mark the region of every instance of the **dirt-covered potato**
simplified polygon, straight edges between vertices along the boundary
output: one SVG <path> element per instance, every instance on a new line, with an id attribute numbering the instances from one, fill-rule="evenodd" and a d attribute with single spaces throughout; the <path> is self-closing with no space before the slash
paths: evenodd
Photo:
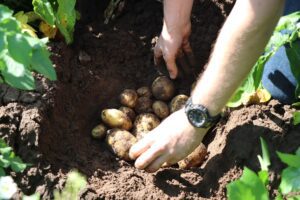
<path id="1" fill-rule="evenodd" d="M 176 96 L 175 96 L 170 103 L 170 111 L 171 113 L 175 112 L 179 110 L 183 107 L 184 107 L 184 106 L 187 101 L 189 97 L 183 94 L 181 94 Z"/>
<path id="2" fill-rule="evenodd" d="M 170 113 L 168 105 L 165 102 L 161 101 L 155 101 L 152 106 L 153 111 L 159 118 L 163 119 L 169 116 Z"/>
<path id="3" fill-rule="evenodd" d="M 178 162 L 179 168 L 184 169 L 189 169 L 193 167 L 197 167 L 201 165 L 205 159 L 205 158 L 207 154 L 207 150 L 204 144 L 202 142 L 193 152 L 184 159 Z"/>
<path id="4" fill-rule="evenodd" d="M 137 138 L 139 140 L 145 136 L 145 134 L 146 134 L 155 128 L 160 124 L 160 121 L 158 117 L 151 113 L 145 113 L 137 116 L 133 126 L 133 132 Z"/>
<path id="5" fill-rule="evenodd" d="M 138 96 L 135 90 L 129 89 L 125 89 L 120 95 L 120 103 L 125 106 L 132 108 L 134 108 L 136 104 L 136 102 L 138 98 Z"/>
<path id="6" fill-rule="evenodd" d="M 136 112 L 140 114 L 141 113 L 147 113 L 152 112 L 152 105 L 153 101 L 148 97 L 139 97 L 136 104 L 135 108 L 134 108 Z"/>
<path id="7" fill-rule="evenodd" d="M 152 84 L 152 93 L 155 98 L 159 100 L 167 101 L 171 99 L 174 96 L 175 92 L 175 87 L 173 83 L 170 79 L 165 76 L 161 76 L 157 78 L 156 78 Z"/>
<path id="8" fill-rule="evenodd" d="M 132 145 L 136 143 L 137 141 L 137 139 L 129 132 L 125 130 L 117 129 L 112 129 L 108 131 L 106 138 L 106 142 L 111 149 L 118 157 L 127 161 L 129 161 L 131 160 L 129 156 L 129 151 Z"/>
<path id="9" fill-rule="evenodd" d="M 102 111 L 101 115 L 102 121 L 106 124 L 111 128 L 120 128 L 126 130 L 130 130 L 132 127 L 132 122 L 128 116 L 126 114 L 119 110 L 115 109 L 106 109 Z"/>
<path id="10" fill-rule="evenodd" d="M 145 86 L 143 87 L 142 87 L 138 89 L 137 88 L 137 93 L 139 97 L 147 97 L 151 98 L 152 94 L 151 89 L 149 87 Z"/>
<path id="11" fill-rule="evenodd" d="M 100 124 L 95 127 L 93 129 L 91 133 L 92 137 L 96 139 L 101 139 L 105 138 L 107 130 L 106 126 L 104 124 Z"/>
<path id="12" fill-rule="evenodd" d="M 119 110 L 126 114 L 133 122 L 135 119 L 136 115 L 133 109 L 128 107 L 123 106 L 119 108 Z"/>

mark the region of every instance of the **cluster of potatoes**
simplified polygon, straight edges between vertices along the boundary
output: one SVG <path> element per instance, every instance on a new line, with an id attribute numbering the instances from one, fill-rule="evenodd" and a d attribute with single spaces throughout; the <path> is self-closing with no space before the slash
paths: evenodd
<path id="1" fill-rule="evenodd" d="M 96 126 L 92 131 L 92 137 L 98 139 L 105 139 L 105 141 L 115 155 L 123 160 L 130 161 L 129 152 L 131 146 L 144 137 L 148 133 L 159 125 L 161 121 L 167 117 L 172 113 L 182 108 L 188 99 L 188 96 L 181 94 L 175 96 L 175 87 L 172 81 L 165 76 L 160 76 L 154 80 L 151 87 L 144 86 L 136 90 L 130 89 L 126 89 L 120 94 L 119 99 L 122 106 L 118 109 L 106 109 L 102 110 L 101 115 L 102 123 Z M 198 148 L 186 158 L 179 162 L 178 161 L 179 168 L 186 169 L 197 166 L 203 162 L 207 153 L 205 146 L 202 143 Z"/>

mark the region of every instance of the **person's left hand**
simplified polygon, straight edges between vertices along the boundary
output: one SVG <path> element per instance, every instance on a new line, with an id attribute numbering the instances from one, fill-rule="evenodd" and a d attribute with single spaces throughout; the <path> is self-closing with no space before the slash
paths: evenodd
<path id="1" fill-rule="evenodd" d="M 154 172 L 158 170 L 163 164 L 170 165 L 174 164 L 181 160 L 190 154 L 201 142 L 203 138 L 207 131 L 207 129 L 197 129 L 190 124 L 183 109 L 181 109 L 171 115 L 167 118 L 156 128 L 145 136 L 144 138 L 134 145 L 132 147 L 129 154 L 132 159 L 136 159 L 135 167 L 139 169 L 144 169 L 148 172 Z"/>

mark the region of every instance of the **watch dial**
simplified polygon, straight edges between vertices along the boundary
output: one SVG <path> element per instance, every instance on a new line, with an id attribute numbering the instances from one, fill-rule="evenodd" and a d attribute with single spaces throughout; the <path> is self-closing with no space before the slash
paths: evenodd
<path id="1" fill-rule="evenodd" d="M 202 111 L 198 110 L 190 110 L 189 114 L 189 118 L 196 127 L 201 127 L 205 122 L 206 116 Z"/>

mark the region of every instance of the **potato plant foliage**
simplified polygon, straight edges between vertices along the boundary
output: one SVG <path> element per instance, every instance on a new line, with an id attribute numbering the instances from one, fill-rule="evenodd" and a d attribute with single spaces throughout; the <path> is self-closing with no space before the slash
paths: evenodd
<path id="1" fill-rule="evenodd" d="M 31 72 L 35 71 L 42 74 L 51 80 L 56 80 L 56 74 L 52 64 L 49 58 L 50 54 L 47 49 L 46 42 L 48 41 L 44 39 L 42 40 L 31 36 L 25 32 L 23 32 L 20 23 L 13 16 L 13 12 L 9 8 L 5 6 L 0 4 L 0 62 L 1 82 L 4 82 L 14 87 L 21 89 L 27 90 L 31 90 L 35 88 L 35 83 L 34 78 Z"/>
<path id="2" fill-rule="evenodd" d="M 300 68 L 298 65 L 300 62 L 300 42 L 293 42 L 300 38 L 300 28 L 299 24 L 300 16 L 300 12 L 296 12 L 289 15 L 282 17 L 279 22 L 266 48 L 265 47 L 265 52 L 258 60 L 248 76 L 242 84 L 234 94 L 230 100 L 227 104 L 227 106 L 232 107 L 237 107 L 246 102 L 249 98 L 249 96 L 253 95 L 255 92 L 263 89 L 261 81 L 264 67 L 267 62 L 276 52 L 281 46 L 285 45 L 287 46 L 286 51 L 288 58 L 290 62 L 291 70 L 298 82 L 298 84 L 295 93 L 298 98 L 300 95 Z"/>
<path id="3" fill-rule="evenodd" d="M 268 168 L 270 164 L 270 158 L 266 143 L 261 137 L 262 157 L 258 155 L 259 163 L 260 161 L 261 170 L 257 174 L 251 170 L 249 168 L 245 167 L 241 178 L 232 182 L 227 185 L 227 196 L 229 200 L 237 200 L 241 199 L 248 200 L 268 200 L 269 198 L 268 186 L 269 180 L 268 181 L 269 175 Z M 290 200 L 300 200 L 300 147 L 295 154 L 289 154 L 285 153 L 277 152 L 277 154 L 281 161 L 288 166 L 282 171 L 281 177 L 281 181 L 278 189 L 278 193 L 275 200 L 281 200 L 285 199 Z"/>

